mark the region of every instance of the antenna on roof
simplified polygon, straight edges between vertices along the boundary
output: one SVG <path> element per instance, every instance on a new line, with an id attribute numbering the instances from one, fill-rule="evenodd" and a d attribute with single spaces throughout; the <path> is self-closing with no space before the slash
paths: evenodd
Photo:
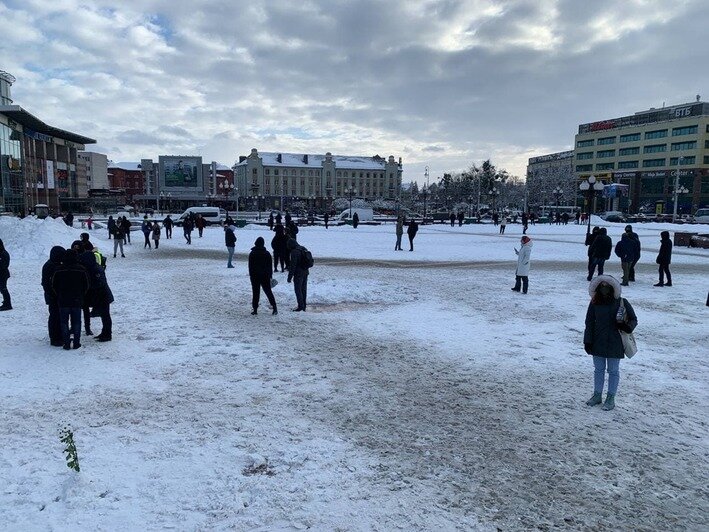
<path id="1" fill-rule="evenodd" d="M 696 96 L 696 101 L 699 102 L 700 102 L 700 96 L 698 93 Z"/>

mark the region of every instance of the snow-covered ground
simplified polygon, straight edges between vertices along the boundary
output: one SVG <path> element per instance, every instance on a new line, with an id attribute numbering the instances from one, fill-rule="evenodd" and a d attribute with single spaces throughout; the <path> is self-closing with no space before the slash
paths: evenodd
<path id="1" fill-rule="evenodd" d="M 644 245 L 636 282 L 623 292 L 638 313 L 638 356 L 622 362 L 617 410 L 608 413 L 583 405 L 592 390 L 592 362 L 582 349 L 583 320 L 587 303 L 585 226 L 529 226 L 534 243 L 529 295 L 510 292 L 521 226 L 510 225 L 501 237 L 493 226 L 425 226 L 416 237 L 416 252 L 394 252 L 393 227 L 302 228 L 298 239 L 314 253 L 307 314 L 288 312 L 296 302 L 283 273 L 275 292 L 281 314 L 250 316 L 250 291 L 244 255 L 259 234 L 270 240 L 267 228 L 251 226 L 237 232 L 237 268 L 227 270 L 222 230 L 210 227 L 188 247 L 176 227 L 173 240 L 162 240 L 160 250 L 143 250 L 137 234 L 124 259 L 114 258 L 104 230 L 92 232 L 92 239 L 109 257 L 107 274 L 114 293 L 114 341 L 103 345 L 86 338 L 81 349 L 68 352 L 48 346 L 39 272 L 52 244 L 69 245 L 81 232 L 54 221 L 0 219 L 0 235 L 13 258 L 9 285 L 15 310 L 0 314 L 3 347 L 0 357 L 0 528 L 10 530 L 151 530 L 155 529 L 318 530 L 508 530 L 565 528 L 587 530 L 701 530 L 709 527 L 708 328 L 709 251 L 675 247 L 672 267 L 674 288 L 654 288 L 659 231 L 672 226 L 645 224 L 634 226 Z M 58 430 L 66 424 L 73 429 L 82 471 L 77 474 L 65 467 Z M 625 224 L 608 224 L 615 243 Z M 615 257 L 607 264 L 606 273 L 621 273 Z"/>

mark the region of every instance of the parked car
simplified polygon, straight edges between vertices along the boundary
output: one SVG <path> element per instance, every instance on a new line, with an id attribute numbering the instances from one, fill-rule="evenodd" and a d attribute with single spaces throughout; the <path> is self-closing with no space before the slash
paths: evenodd
<path id="1" fill-rule="evenodd" d="M 694 216 L 694 222 L 698 223 L 702 223 L 704 224 L 709 223 L 709 208 L 701 208 L 696 211 L 696 212 Z"/>
<path id="2" fill-rule="evenodd" d="M 620 223 L 625 222 L 625 218 L 624 214 L 620 211 L 608 211 L 599 215 L 604 220 L 610 222 L 618 222 Z"/>
<path id="3" fill-rule="evenodd" d="M 175 222 L 176 225 L 181 226 L 185 219 L 191 214 L 195 215 L 200 214 L 205 221 L 206 226 L 217 224 L 215 225 L 220 225 L 225 219 L 220 211 L 219 207 L 190 207 L 183 212 Z"/>

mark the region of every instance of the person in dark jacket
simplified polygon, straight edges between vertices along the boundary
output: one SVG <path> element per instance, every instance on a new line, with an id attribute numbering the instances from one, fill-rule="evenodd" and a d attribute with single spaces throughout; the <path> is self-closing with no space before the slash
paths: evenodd
<path id="1" fill-rule="evenodd" d="M 585 320 L 584 347 L 586 353 L 593 356 L 594 368 L 594 393 L 586 404 L 591 407 L 601 403 L 606 370 L 609 376 L 606 400 L 603 406 L 603 410 L 612 410 L 615 406 L 615 401 L 619 380 L 619 364 L 624 355 L 623 343 L 619 331 L 632 333 L 637 325 L 637 318 L 633 308 L 628 301 L 621 297 L 621 285 L 614 277 L 600 274 L 589 284 L 589 293 L 591 297 Z"/>
<path id="2" fill-rule="evenodd" d="M 195 220 L 195 226 L 197 229 L 199 238 L 202 238 L 203 234 L 203 231 L 206 226 L 206 221 L 202 216 L 201 214 L 197 214 L 197 216 Z"/>
<path id="3" fill-rule="evenodd" d="M 299 231 L 299 229 L 297 225 L 294 221 L 290 220 L 290 221 L 286 223 L 286 232 L 288 237 L 297 240 L 297 235 Z"/>
<path id="4" fill-rule="evenodd" d="M 284 222 L 285 220 L 285 227 L 287 228 L 289 227 L 292 220 L 292 217 L 288 210 L 286 210 L 285 213 Z"/>
<path id="5" fill-rule="evenodd" d="M 113 217 L 114 216 L 110 216 L 109 215 L 107 223 L 108 237 L 110 240 L 114 234 L 116 223 Z"/>
<path id="6" fill-rule="evenodd" d="M 174 223 L 169 213 L 163 221 L 163 226 L 165 230 L 165 233 L 166 239 L 171 239 L 172 235 L 172 228 Z"/>
<path id="7" fill-rule="evenodd" d="M 256 316 L 260 298 L 260 291 L 263 290 L 272 308 L 272 315 L 278 314 L 275 298 L 272 291 L 271 282 L 273 272 L 271 268 L 272 257 L 265 247 L 265 243 L 263 237 L 258 237 L 249 255 L 248 263 L 249 273 L 252 289 L 252 314 Z"/>
<path id="8" fill-rule="evenodd" d="M 587 252 L 588 260 L 588 276 L 586 280 L 591 281 L 595 267 L 593 262 L 593 258 L 591 252 L 591 247 L 597 236 L 600 229 L 598 226 L 595 226 L 591 232 L 586 234 L 585 244 L 588 248 Z"/>
<path id="9" fill-rule="evenodd" d="M 275 218 L 276 225 L 282 225 L 283 218 L 280 212 L 278 212 Z"/>
<path id="10" fill-rule="evenodd" d="M 419 226 L 413 218 L 409 223 L 407 230 L 407 233 L 410 245 L 410 251 L 414 250 L 413 242 L 419 228 Z"/>
<path id="11" fill-rule="evenodd" d="M 152 230 L 152 223 L 145 217 L 141 225 L 141 230 L 144 235 L 144 250 L 147 246 L 149 249 L 153 249 L 150 241 L 150 237 Z"/>
<path id="12" fill-rule="evenodd" d="M 324 224 L 325 224 L 325 228 L 328 229 L 329 223 L 329 213 L 327 212 L 325 212 L 323 216 Z"/>
<path id="13" fill-rule="evenodd" d="M 303 258 L 304 248 L 297 243 L 294 239 L 287 240 L 287 248 L 289 252 L 289 272 L 287 282 L 293 281 L 295 294 L 297 301 L 297 307 L 292 311 L 306 311 L 307 303 L 307 284 L 309 272 L 309 268 L 303 263 Z"/>
<path id="14" fill-rule="evenodd" d="M 462 227 L 465 217 L 465 215 L 463 211 L 461 210 L 458 214 L 457 218 L 458 220 L 458 226 L 461 227 Z"/>
<path id="15" fill-rule="evenodd" d="M 598 267 L 598 275 L 603 275 L 605 261 L 609 259 L 613 248 L 611 237 L 608 237 L 606 228 L 600 228 L 595 238 L 589 248 L 589 252 L 592 260 L 592 264 L 589 272 L 588 281 L 592 279 L 595 268 Z"/>
<path id="16" fill-rule="evenodd" d="M 3 297 L 3 301 L 0 307 L 0 311 L 12 310 L 11 299 L 7 286 L 7 282 L 10 277 L 9 265 L 10 267 L 10 256 L 6 249 L 2 240 L 0 238 L 0 293 Z"/>
<path id="17" fill-rule="evenodd" d="M 661 231 L 661 242 L 659 252 L 655 262 L 659 265 L 659 282 L 653 286 L 655 287 L 672 286 L 672 280 L 669 266 L 671 262 L 672 248 L 673 245 L 670 239 L 669 231 Z M 665 274 L 667 278 L 667 282 L 665 282 L 664 278 Z"/>
<path id="18" fill-rule="evenodd" d="M 275 223 L 273 213 L 271 212 L 268 219 L 268 224 L 269 230 L 273 231 L 274 223 Z"/>
<path id="19" fill-rule="evenodd" d="M 120 247 L 121 257 L 125 257 L 124 252 L 124 230 L 122 224 L 118 223 L 119 224 L 114 224 L 113 234 L 114 238 L 114 253 L 113 257 L 115 258 L 117 253 L 118 248 Z"/>
<path id="20" fill-rule="evenodd" d="M 63 219 L 66 225 L 70 227 L 73 227 L 74 216 L 73 215 L 71 212 L 67 212 L 67 213 Z"/>
<path id="21" fill-rule="evenodd" d="M 449 219 L 451 227 L 454 227 L 455 225 L 456 217 L 454 213 L 452 211 L 449 216 Z"/>
<path id="22" fill-rule="evenodd" d="M 621 285 L 624 286 L 628 286 L 631 266 L 636 256 L 636 251 L 637 247 L 636 243 L 629 234 L 625 232 L 615 246 L 615 254 L 620 258 L 621 262 L 623 275 Z"/>
<path id="23" fill-rule="evenodd" d="M 237 240 L 235 233 L 236 228 L 232 225 L 225 224 L 224 228 L 225 238 L 225 245 L 228 251 L 228 259 L 227 268 L 234 268 L 232 261 L 235 249 L 235 245 Z M 269 265 L 269 271 L 270 269 L 270 263 Z"/>
<path id="24" fill-rule="evenodd" d="M 359 223 L 359 216 L 357 212 L 355 212 L 352 217 L 352 225 L 355 230 L 358 227 Z"/>
<path id="25" fill-rule="evenodd" d="M 635 245 L 635 257 L 633 261 L 630 266 L 629 276 L 628 280 L 631 282 L 635 282 L 635 267 L 641 256 L 641 244 L 639 239 L 639 235 L 633 231 L 631 225 L 627 225 L 625 228 L 625 234 L 629 234 L 633 241 Z"/>
<path id="26" fill-rule="evenodd" d="M 120 221 L 120 225 L 123 231 L 124 239 L 124 243 L 131 244 L 131 231 L 130 229 L 132 225 L 130 221 L 127 216 L 123 216 Z"/>
<path id="27" fill-rule="evenodd" d="M 77 256 L 73 250 L 66 250 L 63 256 L 61 265 L 57 269 L 52 278 L 52 288 L 57 297 L 62 335 L 63 348 L 67 350 L 72 347 L 71 336 L 73 336 L 73 349 L 80 348 L 81 322 L 81 313 L 85 297 L 89 287 L 89 280 L 85 268 L 78 263 Z M 68 326 L 71 319 L 71 328 Z"/>
<path id="28" fill-rule="evenodd" d="M 48 331 L 51 346 L 63 346 L 63 338 L 60 324 L 59 309 L 57 297 L 52 287 L 52 279 L 54 274 L 61 265 L 64 254 L 66 250 L 60 246 L 53 246 L 50 251 L 50 256 L 43 266 L 42 271 L 41 285 L 43 289 L 45 302 L 47 304 L 49 313 L 48 322 Z"/>
<path id="29" fill-rule="evenodd" d="M 272 240 L 271 244 L 273 251 L 273 264 L 274 272 L 278 272 L 278 264 L 280 261 L 281 271 L 282 273 L 288 265 L 288 258 L 287 243 L 288 239 L 285 233 L 283 226 L 278 222 L 275 227 L 275 235 Z"/>
<path id="30" fill-rule="evenodd" d="M 89 281 L 89 287 L 85 299 L 84 307 L 93 306 L 96 315 L 101 318 L 102 324 L 102 332 L 95 338 L 100 342 L 112 341 L 112 319 L 110 313 L 110 305 L 114 300 L 112 292 L 108 284 L 104 269 L 96 262 L 94 253 L 87 251 L 79 255 L 78 262 L 85 268 Z"/>
<path id="31" fill-rule="evenodd" d="M 83 250 L 93 250 L 94 248 L 93 244 L 90 241 L 90 235 L 87 233 L 81 233 L 80 235 L 80 239 L 82 243 L 82 246 Z"/>
<path id="32" fill-rule="evenodd" d="M 187 216 L 183 223 L 183 233 L 187 244 L 191 244 L 191 234 L 194 228 L 194 223 L 191 216 Z"/>

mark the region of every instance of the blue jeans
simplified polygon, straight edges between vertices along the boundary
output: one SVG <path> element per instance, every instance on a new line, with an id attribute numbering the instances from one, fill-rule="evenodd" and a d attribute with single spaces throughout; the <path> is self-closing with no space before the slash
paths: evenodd
<path id="1" fill-rule="evenodd" d="M 60 324 L 63 344 L 65 345 L 70 345 L 70 334 L 74 335 L 73 336 L 74 343 L 78 345 L 80 341 L 81 328 L 82 322 L 81 316 L 82 312 L 82 307 L 59 307 Z M 71 318 L 71 329 L 69 326 L 69 321 Z"/>
<path id="2" fill-rule="evenodd" d="M 607 393 L 614 395 L 616 394 L 619 382 L 620 375 L 619 370 L 620 358 L 608 358 L 593 355 L 594 370 L 594 393 L 602 393 L 604 387 L 605 375 L 606 369 L 609 376 Z"/>
<path id="3" fill-rule="evenodd" d="M 231 268 L 232 266 L 233 268 L 232 261 L 235 249 L 235 247 L 227 247 L 228 252 L 229 254 L 228 258 L 228 262 L 227 267 Z"/>

